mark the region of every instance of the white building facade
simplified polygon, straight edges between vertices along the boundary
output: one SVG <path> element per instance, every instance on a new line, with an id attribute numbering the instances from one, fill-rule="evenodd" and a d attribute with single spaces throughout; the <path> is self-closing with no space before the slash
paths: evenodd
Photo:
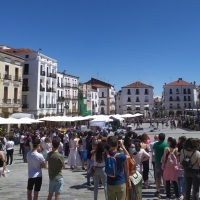
<path id="1" fill-rule="evenodd" d="M 117 114 L 125 114 L 129 113 L 133 114 L 138 113 L 144 114 L 145 117 L 150 117 L 152 114 L 152 109 L 154 106 L 153 90 L 154 88 L 152 86 L 144 84 L 144 83 L 138 81 L 123 87 L 122 88 L 117 94 L 116 97 L 116 104 Z"/>
<path id="2" fill-rule="evenodd" d="M 92 107 L 92 115 L 97 115 L 99 111 L 99 102 L 98 89 L 91 89 L 90 93 L 91 91 L 91 99 L 92 105 L 91 103 Z"/>
<path id="3" fill-rule="evenodd" d="M 57 113 L 58 115 L 62 115 L 77 116 L 78 114 L 78 93 L 79 77 L 59 72 L 57 74 Z"/>
<path id="4" fill-rule="evenodd" d="M 191 110 L 196 108 L 197 97 L 196 88 L 196 84 L 195 82 L 191 83 L 185 81 L 181 78 L 177 79 L 179 80 L 166 84 L 164 84 L 163 89 L 163 105 L 167 116 L 177 116 L 184 115 L 184 111 L 190 109 L 192 109 Z"/>
<path id="5" fill-rule="evenodd" d="M 56 115 L 56 103 L 57 81 L 57 61 L 45 55 L 30 49 L 26 48 L 15 49 L 13 48 L 6 48 L 5 51 L 19 56 L 25 59 L 23 70 L 22 93 L 22 108 L 23 112 L 28 112 L 26 113 L 34 114 L 36 118 L 45 116 Z"/>

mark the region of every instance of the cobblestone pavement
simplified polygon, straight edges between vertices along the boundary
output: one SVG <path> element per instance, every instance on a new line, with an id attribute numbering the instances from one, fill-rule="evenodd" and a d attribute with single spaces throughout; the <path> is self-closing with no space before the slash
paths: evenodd
<path id="1" fill-rule="evenodd" d="M 19 152 L 19 146 L 15 146 L 14 160 L 12 165 L 7 167 L 11 172 L 9 173 L 7 178 L 1 177 L 0 182 L 0 200 L 26 200 L 27 174 L 27 164 L 23 164 L 22 156 L 18 154 Z M 80 169 L 74 170 L 75 171 L 70 170 L 68 165 L 66 165 L 66 169 L 63 172 L 65 183 L 63 190 L 61 194 L 61 200 L 93 200 L 93 187 L 88 188 L 85 184 L 86 182 L 86 172 Z M 178 137 L 183 134 L 187 137 L 199 137 L 200 132 L 190 131 L 180 129 L 172 130 L 168 128 L 162 129 L 160 131 L 150 132 L 148 128 L 149 124 L 143 124 L 144 131 L 139 131 L 141 133 L 145 131 L 149 134 L 152 139 L 156 133 L 162 132 L 166 134 L 166 138 L 170 136 Z M 43 200 L 47 198 L 48 190 L 48 172 L 45 168 L 43 171 L 43 182 L 41 190 L 39 194 L 39 200 Z M 150 200 L 154 199 L 155 185 L 150 185 L 149 189 L 143 189 L 143 200 Z M 98 200 L 104 200 L 103 188 L 99 188 L 99 196 Z M 154 173 L 150 169 L 149 179 L 151 184 L 153 181 L 152 174 Z M 165 194 L 160 194 L 164 197 L 161 199 L 165 199 Z"/>

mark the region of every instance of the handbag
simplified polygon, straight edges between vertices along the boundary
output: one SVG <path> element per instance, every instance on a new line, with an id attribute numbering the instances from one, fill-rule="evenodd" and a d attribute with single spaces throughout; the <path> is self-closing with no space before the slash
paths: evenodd
<path id="1" fill-rule="evenodd" d="M 95 168 L 92 166 L 89 173 L 91 178 L 92 177 L 93 177 L 95 172 Z"/>
<path id="2" fill-rule="evenodd" d="M 136 170 L 134 174 L 130 175 L 129 178 L 134 186 L 136 186 L 142 179 L 142 175 Z"/>

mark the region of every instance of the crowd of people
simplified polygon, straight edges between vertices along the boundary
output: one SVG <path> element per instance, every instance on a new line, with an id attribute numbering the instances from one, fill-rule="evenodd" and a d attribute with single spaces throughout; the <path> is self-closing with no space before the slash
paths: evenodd
<path id="1" fill-rule="evenodd" d="M 65 169 L 65 156 L 67 159 L 67 163 L 72 171 L 78 167 L 87 172 L 86 180 L 86 184 L 89 188 L 93 183 L 94 187 L 94 200 L 98 200 L 98 192 L 99 186 L 104 186 L 105 200 L 142 200 L 142 191 L 150 187 L 149 176 L 150 171 L 149 167 L 153 166 L 153 175 L 156 186 L 155 196 L 159 198 L 162 193 L 166 195 L 166 199 L 168 200 L 174 196 L 177 200 L 182 199 L 189 200 L 191 197 L 195 200 L 199 199 L 199 178 L 200 154 L 199 150 L 200 146 L 200 140 L 195 138 L 187 138 L 184 136 L 179 137 L 177 142 L 175 138 L 169 137 L 165 142 L 165 134 L 161 133 L 154 136 L 154 142 L 150 138 L 146 132 L 139 136 L 136 132 L 128 131 L 123 138 L 119 133 L 96 132 L 88 131 L 83 132 L 79 131 L 72 131 L 62 132 L 57 128 L 41 128 L 37 130 L 29 130 L 20 135 L 20 147 L 19 151 L 23 156 L 23 160 L 28 166 L 27 200 L 32 200 L 32 192 L 34 189 L 33 198 L 34 200 L 38 199 L 38 195 L 42 184 L 42 168 L 48 168 L 49 176 L 49 194 L 47 198 L 49 200 L 55 195 L 56 200 L 60 200 L 60 194 L 63 188 L 64 180 L 61 169 Z M 7 138 L 3 137 L 0 138 L 0 161 L 1 175 L 5 177 L 9 171 L 7 166 L 12 164 L 13 160 L 14 143 L 12 136 Z"/>

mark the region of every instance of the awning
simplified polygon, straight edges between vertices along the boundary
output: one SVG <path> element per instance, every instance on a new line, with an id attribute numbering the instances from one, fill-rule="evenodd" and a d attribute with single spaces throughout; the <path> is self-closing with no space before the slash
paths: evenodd
<path id="1" fill-rule="evenodd" d="M 23 113 L 15 113 L 11 115 L 11 118 L 19 119 L 22 118 L 26 118 L 35 119 L 35 118 L 33 114 Z"/>
<path id="2" fill-rule="evenodd" d="M 127 105 L 127 107 L 131 107 L 131 105 Z"/>
<path id="3" fill-rule="evenodd" d="M 149 108 L 149 104 L 148 104 L 143 107 L 148 108 Z"/>
<path id="4" fill-rule="evenodd" d="M 135 105 L 136 108 L 140 108 L 140 105 Z"/>

